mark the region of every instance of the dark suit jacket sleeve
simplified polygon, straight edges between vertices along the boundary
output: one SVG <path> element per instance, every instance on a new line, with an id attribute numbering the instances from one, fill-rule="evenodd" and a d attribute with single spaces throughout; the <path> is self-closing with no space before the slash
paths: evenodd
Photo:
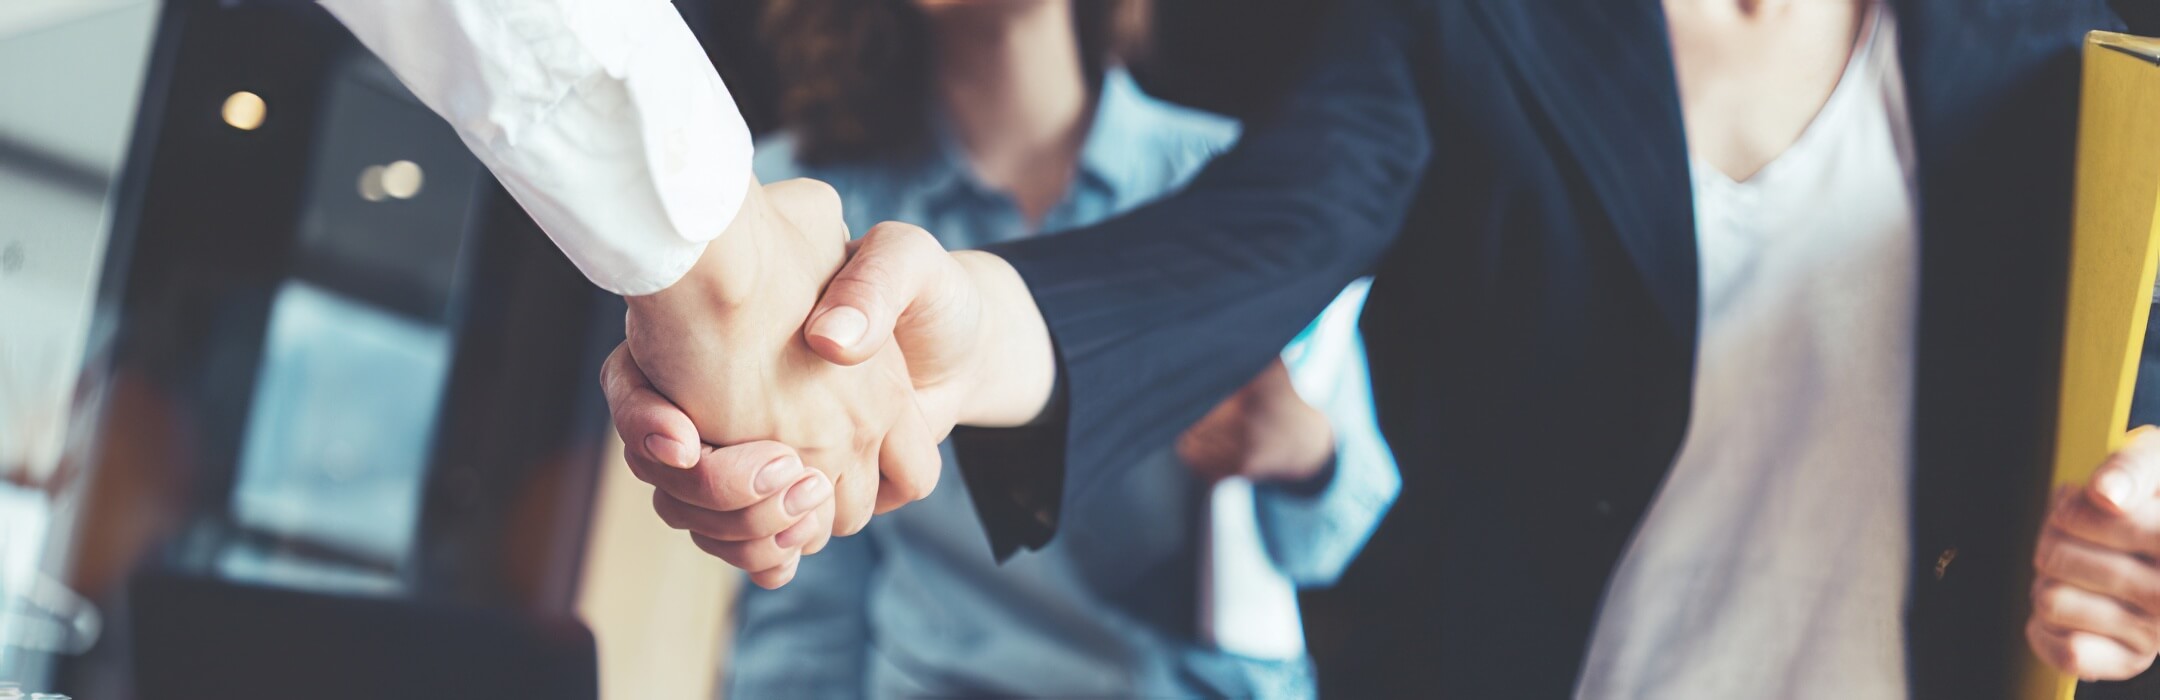
<path id="1" fill-rule="evenodd" d="M 1053 335 L 1060 365 L 1059 396 L 1048 416 L 1030 429 L 957 431 L 954 437 L 966 480 L 998 555 L 1047 543 L 1063 506 L 1090 497 L 1111 470 L 1129 468 L 1151 451 L 1167 447 L 1180 432 L 1253 376 L 1351 280 L 1368 272 L 1395 240 L 1431 149 L 1418 87 L 1419 52 L 1433 50 L 1419 33 L 1431 20 L 1406 0 L 1352 0 L 1339 9 L 1302 81 L 1271 118 L 1248 126 L 1240 145 L 1211 164 L 1183 192 L 1094 227 L 991 249 L 1014 265 L 1030 287 Z"/>

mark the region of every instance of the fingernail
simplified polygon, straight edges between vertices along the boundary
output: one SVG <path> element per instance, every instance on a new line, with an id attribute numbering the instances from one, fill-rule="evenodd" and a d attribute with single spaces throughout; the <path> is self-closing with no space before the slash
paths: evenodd
<path id="1" fill-rule="evenodd" d="M 695 465 L 696 456 L 690 446 L 662 435 L 654 434 L 645 438 L 645 446 L 649 454 L 666 465 L 678 468 L 687 469 Z"/>
<path id="2" fill-rule="evenodd" d="M 830 484 L 822 476 L 804 480 L 798 484 L 787 494 L 784 504 L 789 515 L 798 515 L 809 512 L 827 500 L 831 492 Z"/>
<path id="3" fill-rule="evenodd" d="M 2095 485 L 2096 490 L 2116 508 L 2120 510 L 2125 509 L 2134 496 L 2134 486 L 2128 476 L 2120 472 L 2110 471 L 2099 476 Z"/>
<path id="4" fill-rule="evenodd" d="M 817 319 L 811 330 L 812 335 L 821 336 L 838 344 L 843 347 L 852 347 L 861 340 L 868 327 L 868 319 L 864 313 L 851 307 L 841 306 L 829 310 Z"/>
<path id="5" fill-rule="evenodd" d="M 803 470 L 801 462 L 793 456 L 785 456 L 773 461 L 761 469 L 754 479 L 753 487 L 759 495 L 775 493 L 797 479 Z"/>

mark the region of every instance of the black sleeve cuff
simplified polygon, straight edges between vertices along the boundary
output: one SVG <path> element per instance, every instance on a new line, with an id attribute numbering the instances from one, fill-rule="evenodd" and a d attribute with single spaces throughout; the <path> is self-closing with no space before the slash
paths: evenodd
<path id="1" fill-rule="evenodd" d="M 994 557 L 1001 563 L 1022 549 L 1033 550 L 1047 545 L 1056 532 L 1064 484 L 1068 397 L 1060 370 L 1049 408 L 1044 416 L 1031 425 L 1014 428 L 990 428 L 956 427 L 951 438 L 958 466 L 990 542 Z"/>

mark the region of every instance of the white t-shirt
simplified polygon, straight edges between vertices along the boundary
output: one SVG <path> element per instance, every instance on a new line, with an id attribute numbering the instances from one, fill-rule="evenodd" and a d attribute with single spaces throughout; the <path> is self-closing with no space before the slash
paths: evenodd
<path id="1" fill-rule="evenodd" d="M 1698 158 L 1692 166 L 1701 277 L 1700 340 L 1689 430 L 1674 465 L 1610 583 L 1576 695 L 1582 698 L 1791 698 L 1861 700 L 1906 696 L 1903 606 L 1908 580 L 1911 405 L 1917 288 L 1917 223 L 1913 149 L 1892 15 L 1881 8 L 1865 32 L 1831 98 L 1793 146 L 1747 182 L 1736 182 Z"/>

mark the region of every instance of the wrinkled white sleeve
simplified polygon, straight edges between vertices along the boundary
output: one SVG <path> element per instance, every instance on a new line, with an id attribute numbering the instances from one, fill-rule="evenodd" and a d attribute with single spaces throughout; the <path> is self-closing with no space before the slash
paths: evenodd
<path id="1" fill-rule="evenodd" d="M 474 153 L 591 281 L 622 296 L 650 294 L 671 285 L 690 269 L 709 242 L 726 228 L 741 206 L 751 175 L 752 146 L 749 132 L 724 83 L 682 18 L 668 0 L 320 0 L 426 105 L 447 120 Z"/>

